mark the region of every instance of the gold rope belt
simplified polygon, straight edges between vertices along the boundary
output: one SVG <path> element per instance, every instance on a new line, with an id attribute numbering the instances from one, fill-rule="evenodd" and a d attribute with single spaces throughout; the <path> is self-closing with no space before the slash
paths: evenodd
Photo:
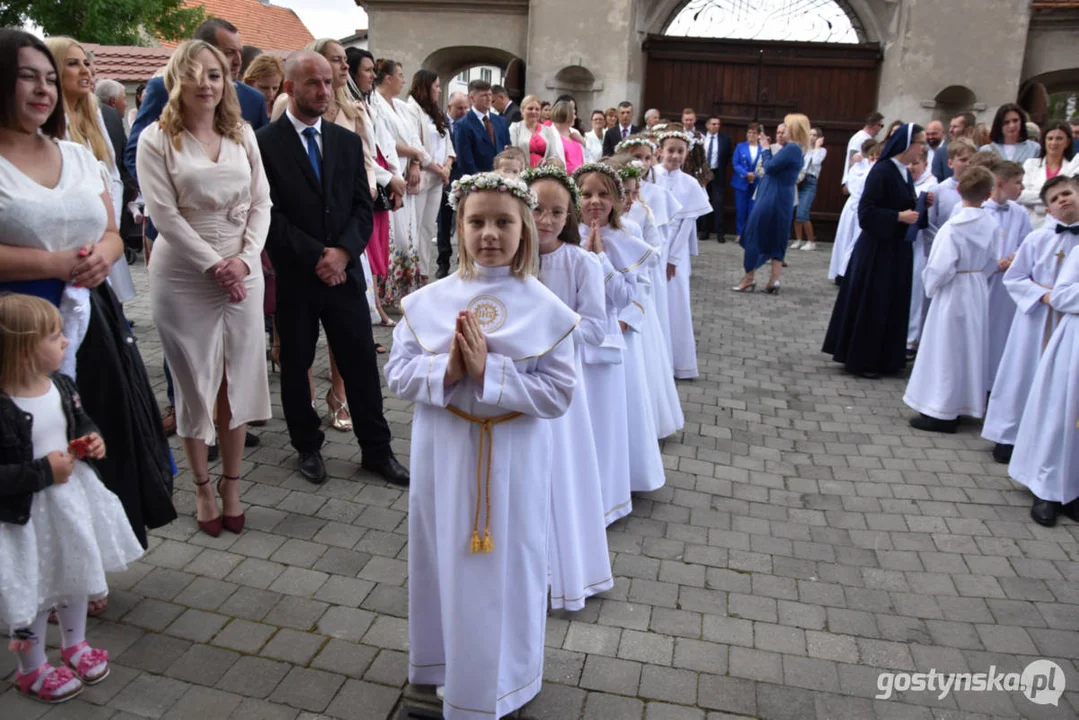
<path id="1" fill-rule="evenodd" d="M 490 553 L 494 548 L 490 530 L 491 507 L 490 492 L 490 483 L 493 443 L 493 429 L 495 425 L 511 421 L 521 416 L 520 411 L 487 418 L 478 417 L 465 412 L 449 404 L 446 409 L 461 419 L 480 425 L 480 435 L 476 474 L 477 482 L 477 495 L 470 549 L 471 554 L 481 552 Z M 484 534 L 482 542 L 479 533 L 479 519 L 481 508 L 481 499 L 484 495 L 486 499 L 486 514 Z M 485 439 L 486 437 L 486 486 L 484 489 L 483 473 Z"/>

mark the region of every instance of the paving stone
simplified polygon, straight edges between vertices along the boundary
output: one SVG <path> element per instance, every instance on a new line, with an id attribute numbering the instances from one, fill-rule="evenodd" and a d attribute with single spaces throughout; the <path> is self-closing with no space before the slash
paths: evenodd
<path id="1" fill-rule="evenodd" d="M 125 687 L 110 703 L 111 707 L 146 718 L 162 718 L 188 690 L 191 686 L 186 683 L 169 678 L 153 675 L 142 675 Z"/>
<path id="2" fill-rule="evenodd" d="M 343 676 L 316 670 L 294 667 L 271 694 L 270 699 L 274 702 L 279 702 L 304 710 L 321 713 L 327 708 L 335 694 L 345 681 Z"/>
<path id="3" fill-rule="evenodd" d="M 622 631 L 617 628 L 600 626 L 577 622 L 571 622 L 563 648 L 568 650 L 597 655 L 615 656 L 617 654 Z"/>
<path id="4" fill-rule="evenodd" d="M 183 607 L 162 601 L 147 598 L 143 600 L 124 616 L 124 622 L 149 630 L 162 631 L 177 617 L 184 611 Z"/>
<path id="5" fill-rule="evenodd" d="M 698 689 L 698 702 L 700 707 L 745 715 L 757 715 L 756 683 L 749 680 L 703 674 L 699 676 Z"/>
<path id="6" fill-rule="evenodd" d="M 285 663 L 257 657 L 241 657 L 225 674 L 215 686 L 219 689 L 255 698 L 264 698 L 270 695 L 289 671 L 290 666 Z"/>
<path id="7" fill-rule="evenodd" d="M 345 720 L 366 720 L 373 718 L 389 717 L 400 695 L 400 690 L 380 685 L 351 679 L 346 681 L 326 711 L 331 716 Z"/>
<path id="8" fill-rule="evenodd" d="M 166 675 L 173 678 L 197 685 L 215 686 L 240 657 L 237 653 L 204 645 L 192 645 L 187 652 L 168 668 Z"/>
<path id="9" fill-rule="evenodd" d="M 164 716 L 164 720 L 205 720 L 212 717 L 228 717 L 240 704 L 243 699 L 241 696 L 203 687 L 189 689 Z"/>
<path id="10" fill-rule="evenodd" d="M 207 642 L 222 628 L 229 618 L 223 615 L 205 612 L 200 610 L 188 609 L 165 630 L 167 634 L 196 642 Z"/>
<path id="11" fill-rule="evenodd" d="M 674 639 L 666 636 L 629 630 L 624 630 L 622 634 L 617 654 L 620 658 L 658 665 L 670 665 L 673 656 L 674 644 Z"/>
<path id="12" fill-rule="evenodd" d="M 326 642 L 326 638 L 315 634 L 301 632 L 287 628 L 279 631 L 262 650 L 260 654 L 266 657 L 282 660 L 297 665 L 306 665 Z"/>
<path id="13" fill-rule="evenodd" d="M 640 686 L 638 692 L 640 696 L 645 698 L 692 705 L 696 703 L 696 696 L 698 676 L 695 672 L 652 665 L 645 665 L 641 673 Z"/>
<path id="14" fill-rule="evenodd" d="M 344 607 L 331 607 L 318 621 L 316 631 L 321 634 L 339 639 L 356 642 L 360 640 L 374 621 L 375 615 L 367 611 Z"/>
<path id="15" fill-rule="evenodd" d="M 637 695 L 642 665 L 640 663 L 595 655 L 590 655 L 585 662 L 580 683 L 581 687 L 586 689 L 632 696 Z"/>
<path id="16" fill-rule="evenodd" d="M 320 572 L 297 567 L 287 567 L 283 573 L 274 580 L 269 589 L 275 592 L 302 597 L 312 597 L 328 578 L 328 574 Z"/>
<path id="17" fill-rule="evenodd" d="M 229 720 L 295 720 L 300 711 L 290 707 L 262 700 L 248 697 L 244 698 Z"/>
<path id="18" fill-rule="evenodd" d="M 775 683 L 782 683 L 783 679 L 782 662 L 782 656 L 776 653 L 760 651 L 741 647 L 731 647 L 729 655 L 729 671 L 732 677 L 737 677 Z"/>
<path id="19" fill-rule="evenodd" d="M 198 577 L 174 598 L 175 602 L 180 605 L 207 611 L 215 611 L 238 589 L 237 585 L 215 579 L 211 577 Z"/>
<path id="20" fill-rule="evenodd" d="M 263 619 L 267 624 L 288 627 L 306 631 L 315 629 L 317 621 L 331 607 L 326 603 L 298 597 L 284 596 Z"/>
<path id="21" fill-rule="evenodd" d="M 124 652 L 116 657 L 117 663 L 151 673 L 164 673 L 173 663 L 184 655 L 192 645 L 190 641 L 151 633 L 142 636 Z"/>
<path id="22" fill-rule="evenodd" d="M 408 676 L 408 653 L 389 650 L 381 650 L 364 675 L 365 680 L 392 686 L 398 688 L 406 684 Z M 359 646 L 367 650 L 367 646 Z"/>
<path id="23" fill-rule="evenodd" d="M 408 630 L 407 621 L 397 618 L 383 616 L 377 618 L 363 638 L 365 644 L 387 649 L 403 651 L 408 651 Z"/>
<path id="24" fill-rule="evenodd" d="M 359 607 L 375 586 L 369 581 L 346 577 L 331 575 L 315 594 L 314 599 L 323 602 L 350 607 Z"/>
<path id="25" fill-rule="evenodd" d="M 250 620 L 262 620 L 282 599 L 281 595 L 273 592 L 246 587 L 241 587 L 217 610 L 223 614 Z"/>
<path id="26" fill-rule="evenodd" d="M 586 699 L 587 693 L 579 688 L 556 684 L 545 684 L 541 693 L 533 700 L 520 710 L 520 719 L 525 720 L 558 720 L 566 718 L 579 718 Z M 597 697 L 610 697 L 620 701 L 629 699 L 612 696 L 601 696 L 597 694 Z"/>
<path id="27" fill-rule="evenodd" d="M 220 646 L 248 654 L 256 654 L 278 629 L 270 625 L 239 619 L 234 619 L 219 632 L 213 639 L 213 645 Z"/>
<path id="28" fill-rule="evenodd" d="M 644 704 L 640 700 L 597 693 L 589 693 L 585 705 L 584 717 L 594 720 L 641 720 Z"/>

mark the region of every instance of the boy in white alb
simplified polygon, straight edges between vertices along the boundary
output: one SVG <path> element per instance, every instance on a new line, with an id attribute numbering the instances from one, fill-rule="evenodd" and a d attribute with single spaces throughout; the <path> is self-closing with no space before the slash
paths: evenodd
<path id="1" fill-rule="evenodd" d="M 930 248 L 937 233 L 952 215 L 954 209 L 962 203 L 957 188 L 962 175 L 969 165 L 976 151 L 974 143 L 965 138 L 957 138 L 952 140 L 948 147 L 948 167 L 953 170 L 953 175 L 937 184 L 932 190 L 933 202 L 929 210 L 927 231 L 925 239 Z"/>
<path id="2" fill-rule="evenodd" d="M 907 343 L 908 356 L 915 353 L 919 344 L 925 318 L 926 304 L 925 288 L 922 276 L 929 253 L 925 238 L 926 230 L 911 229 L 915 234 L 915 240 L 913 244 L 913 272 Z M 938 183 L 928 168 L 927 154 L 923 153 L 920 158 L 908 166 L 915 185 L 915 190 L 919 197 L 928 192 Z"/>
<path id="3" fill-rule="evenodd" d="M 1044 183 L 1041 193 L 1042 200 L 1054 220 L 1047 222 L 1024 239 L 1011 265 L 1004 275 L 1003 282 L 1017 306 L 989 401 L 981 436 L 996 443 L 992 456 L 997 462 L 1006 463 L 1010 461 L 1019 425 L 1041 354 L 1047 345 L 1060 318 L 1050 305 L 1050 295 L 1065 258 L 1079 243 L 1079 193 L 1074 179 L 1058 175 Z"/>
<path id="4" fill-rule="evenodd" d="M 1003 282 L 1004 274 L 1011 265 L 1022 242 L 1033 229 L 1027 211 L 1016 200 L 1022 190 L 1024 172 L 1021 166 L 1011 161 L 998 161 L 990 168 L 997 180 L 992 197 L 983 205 L 999 226 L 993 242 L 999 267 L 989 280 L 989 359 L 986 391 L 990 391 L 995 380 L 1016 310 L 1016 305 Z"/>
<path id="5" fill-rule="evenodd" d="M 995 179 L 985 168 L 969 168 L 958 185 L 962 206 L 941 228 L 933 244 L 924 272 L 924 285 L 927 296 L 933 299 L 926 321 L 922 342 L 903 399 L 908 406 L 921 414 L 910 421 L 911 426 L 920 430 L 955 433 L 961 415 L 981 418 L 985 408 L 985 379 L 988 357 L 988 277 L 997 268 L 993 243 L 996 223 L 981 206 L 993 190 Z"/>
<path id="6" fill-rule="evenodd" d="M 863 143 L 861 152 L 862 158 L 852 166 L 846 175 L 844 184 L 849 195 L 841 212 L 835 235 L 829 267 L 828 279 L 838 284 L 844 275 L 855 245 L 861 231 L 858 215 L 858 207 L 867 177 L 881 152 L 881 146 L 874 140 L 870 138 Z"/>

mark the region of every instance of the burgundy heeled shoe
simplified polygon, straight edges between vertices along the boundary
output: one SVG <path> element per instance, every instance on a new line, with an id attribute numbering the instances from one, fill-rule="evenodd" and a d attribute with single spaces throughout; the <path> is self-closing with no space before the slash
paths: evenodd
<path id="1" fill-rule="evenodd" d="M 220 535 L 223 525 L 222 516 L 219 514 L 216 518 L 206 521 L 198 520 L 196 508 L 196 521 L 199 528 L 208 535 L 215 538 Z M 194 484 L 198 487 L 205 487 L 210 481 L 208 476 L 201 482 L 195 479 Z"/>
<path id="2" fill-rule="evenodd" d="M 238 535 L 244 528 L 246 519 L 244 513 L 240 513 L 239 515 L 231 516 L 223 514 L 221 518 L 224 529 Z M 222 495 L 221 487 L 223 482 L 227 481 L 231 482 L 240 480 L 239 476 L 230 476 L 222 475 L 217 485 L 218 494 Z"/>

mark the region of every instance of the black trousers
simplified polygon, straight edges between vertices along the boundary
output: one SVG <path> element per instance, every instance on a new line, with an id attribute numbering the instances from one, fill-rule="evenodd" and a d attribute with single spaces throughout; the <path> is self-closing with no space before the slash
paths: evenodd
<path id="1" fill-rule="evenodd" d="M 721 239 L 724 231 L 724 199 L 725 179 L 719 172 L 706 185 L 712 212 L 701 217 L 698 221 L 698 233 L 702 234 L 715 232 Z"/>
<path id="2" fill-rule="evenodd" d="M 301 453 L 320 450 L 325 438 L 318 413 L 312 408 L 307 373 L 313 364 L 321 323 L 343 379 L 355 434 L 365 460 L 377 462 L 390 454 L 391 433 L 383 414 L 383 399 L 368 307 L 361 279 L 357 281 L 355 271 L 350 269 L 346 283 L 330 288 L 315 277 L 297 278 L 278 273 L 276 316 L 280 339 L 281 387 L 283 408 L 292 446 Z"/>
<path id="3" fill-rule="evenodd" d="M 444 189 L 437 219 L 437 267 L 448 271 L 452 255 L 452 244 L 451 240 L 455 225 L 455 214 L 448 201 L 448 189 Z"/>

